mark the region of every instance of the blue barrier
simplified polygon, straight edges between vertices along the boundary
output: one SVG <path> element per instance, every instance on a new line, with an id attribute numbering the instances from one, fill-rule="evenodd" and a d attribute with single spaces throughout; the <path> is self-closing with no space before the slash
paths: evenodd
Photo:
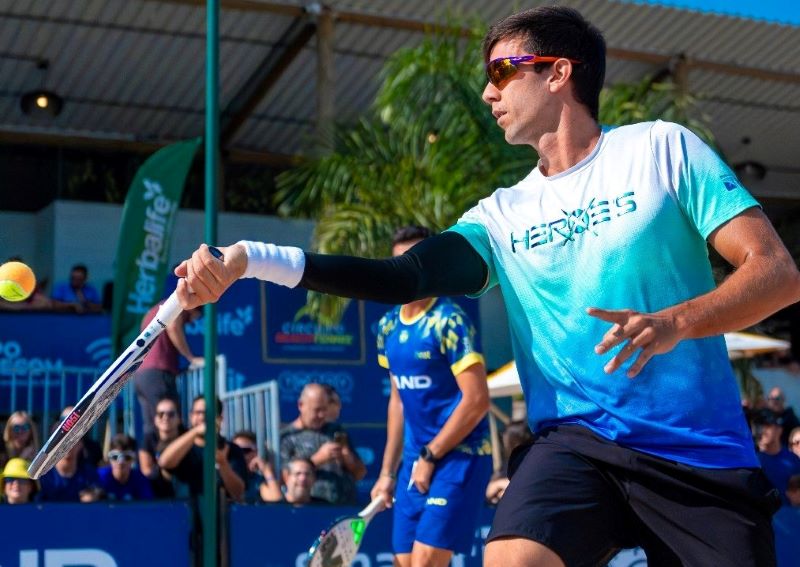
<path id="1" fill-rule="evenodd" d="M 189 567 L 190 510 L 183 502 L 160 503 L 90 504 L 0 505 L 0 524 L 2 531 L 0 550 L 0 564 L 4 567 L 66 567 L 70 566 L 93 567 Z"/>
<path id="2" fill-rule="evenodd" d="M 307 552 L 322 530 L 326 529 L 335 519 L 359 512 L 356 508 L 318 506 L 309 506 L 297 508 L 284 504 L 270 505 L 233 505 L 230 510 L 230 567 L 303 567 Z M 377 515 L 368 528 L 353 567 L 392 567 L 391 534 L 391 512 L 384 512 Z M 494 512 L 492 508 L 483 508 L 481 517 L 470 554 L 454 556 L 452 567 L 478 567 L 482 564 L 483 542 L 489 528 Z"/>

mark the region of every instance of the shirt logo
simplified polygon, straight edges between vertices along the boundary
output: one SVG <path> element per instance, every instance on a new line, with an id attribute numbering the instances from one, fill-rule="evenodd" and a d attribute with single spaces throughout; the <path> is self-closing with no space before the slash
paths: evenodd
<path id="1" fill-rule="evenodd" d="M 423 351 L 421 352 L 416 352 L 415 355 L 416 358 L 422 360 L 429 360 L 432 358 L 431 353 L 430 351 Z"/>
<path id="2" fill-rule="evenodd" d="M 404 330 L 400 332 L 398 339 L 400 343 L 404 343 L 408 341 L 409 337 L 409 333 Z"/>
<path id="3" fill-rule="evenodd" d="M 407 389 L 412 390 L 429 389 L 432 385 L 432 379 L 428 376 L 424 375 L 412 376 L 399 376 L 392 374 L 392 378 L 394 381 L 396 386 L 399 390 L 403 390 Z"/>
<path id="4" fill-rule="evenodd" d="M 727 191 L 731 191 L 739 187 L 740 187 L 738 180 L 734 175 L 728 174 L 721 177 L 721 179 Z"/>
<path id="5" fill-rule="evenodd" d="M 564 245 L 587 233 L 591 233 L 598 237 L 595 227 L 601 224 L 638 210 L 633 191 L 628 191 L 611 200 L 598 200 L 594 198 L 585 206 L 569 212 L 562 210 L 563 216 L 549 222 L 534 225 L 524 231 L 510 232 L 511 249 L 514 254 L 519 250 L 529 250 L 542 245 L 558 242 Z"/>
<path id="6" fill-rule="evenodd" d="M 439 506 L 443 507 L 447 505 L 448 502 L 446 498 L 436 497 L 429 497 L 426 501 L 426 505 L 433 506 Z"/>

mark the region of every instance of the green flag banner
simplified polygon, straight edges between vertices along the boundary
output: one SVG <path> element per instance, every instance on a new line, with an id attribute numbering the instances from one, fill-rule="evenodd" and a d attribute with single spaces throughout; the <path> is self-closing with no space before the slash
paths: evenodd
<path id="1" fill-rule="evenodd" d="M 195 154 L 202 140 L 197 138 L 164 147 L 151 156 L 138 170 L 126 197 L 115 259 L 115 272 L 112 313 L 112 348 L 117 354 L 138 335 L 142 316 L 161 299 L 167 274 L 172 230 L 186 179 Z"/>

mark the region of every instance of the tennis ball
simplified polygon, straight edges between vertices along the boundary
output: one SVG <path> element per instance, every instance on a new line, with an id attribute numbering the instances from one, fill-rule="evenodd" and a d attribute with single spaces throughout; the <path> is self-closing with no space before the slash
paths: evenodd
<path id="1" fill-rule="evenodd" d="M 0 266 L 0 297 L 8 301 L 15 302 L 22 301 L 28 298 L 34 290 L 36 283 L 36 279 L 34 274 L 30 267 L 23 263 L 15 261 L 11 261 Z"/>

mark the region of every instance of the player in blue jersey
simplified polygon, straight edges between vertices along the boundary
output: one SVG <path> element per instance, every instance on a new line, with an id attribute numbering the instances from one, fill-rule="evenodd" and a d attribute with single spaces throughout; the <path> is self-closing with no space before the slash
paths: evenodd
<path id="1" fill-rule="evenodd" d="M 425 297 L 481 293 L 499 284 L 509 315 L 513 348 L 525 396 L 534 443 L 514 452 L 509 465 L 510 483 L 497 509 L 483 560 L 488 567 L 601 565 L 620 548 L 642 546 L 651 565 L 711 565 L 768 566 L 776 564 L 771 518 L 780 497 L 760 470 L 721 334 L 748 327 L 800 298 L 800 272 L 769 221 L 729 167 L 700 139 L 682 126 L 657 121 L 609 129 L 598 124 L 599 95 L 605 75 L 605 44 L 602 34 L 576 11 L 564 6 L 543 6 L 507 17 L 490 28 L 483 43 L 488 82 L 482 94 L 508 143 L 531 145 L 540 157 L 529 175 L 512 187 L 500 188 L 469 211 L 448 231 L 425 240 L 401 256 L 384 260 L 322 255 L 264 243 L 242 242 L 224 249 L 225 262 L 216 261 L 204 245 L 177 269 L 181 302 L 186 308 L 217 299 L 238 277 L 251 277 L 352 297 L 406 303 Z M 735 270 L 725 281 L 715 285 L 706 248 L 711 245 Z"/>
<path id="2" fill-rule="evenodd" d="M 467 552 L 470 548 L 484 494 L 491 472 L 491 462 L 487 414 L 489 397 L 484 360 L 479 351 L 475 329 L 462 309 L 447 298 L 425 298 L 392 308 L 378 323 L 378 364 L 389 370 L 391 386 L 387 423 L 387 440 L 380 476 L 371 493 L 373 498 L 380 495 L 390 504 L 394 497 L 393 547 L 396 565 L 403 567 L 417 566 L 446 567 L 454 552 Z M 427 228 L 412 226 L 399 229 L 394 235 L 392 253 L 398 257 L 431 233 Z"/>

